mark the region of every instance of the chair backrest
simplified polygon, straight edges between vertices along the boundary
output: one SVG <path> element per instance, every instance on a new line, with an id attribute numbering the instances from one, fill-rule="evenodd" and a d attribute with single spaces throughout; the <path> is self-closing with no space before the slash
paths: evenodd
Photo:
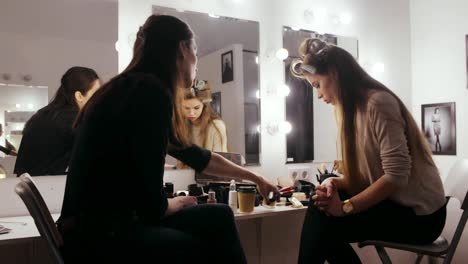
<path id="1" fill-rule="evenodd" d="M 51 230 L 53 236 L 54 244 L 58 246 L 59 248 L 63 246 L 63 240 L 57 228 L 46 203 L 45 202 L 35 183 L 33 179 L 28 173 L 25 173 L 20 176 L 20 180 L 24 182 L 28 185 L 32 192 L 41 210 L 40 210 L 42 215 L 47 222 L 48 225 L 55 227 Z"/>
<path id="2" fill-rule="evenodd" d="M 446 193 L 449 197 L 457 199 L 460 203 L 460 206 L 463 212 L 458 223 L 454 234 L 448 251 L 445 258 L 444 263 L 450 263 L 455 253 L 457 247 L 462 235 L 465 226 L 468 219 L 468 198 L 468 159 L 458 161 L 452 166 L 446 179 L 444 185 Z"/>
<path id="3" fill-rule="evenodd" d="M 24 178 L 15 186 L 15 191 L 20 197 L 23 201 L 34 220 L 36 226 L 40 234 L 45 240 L 50 249 L 56 263 L 62 264 L 63 260 L 60 253 L 60 248 L 63 244 L 62 239 L 55 224 L 51 215 L 37 188 L 33 191 L 35 187 L 33 182 L 28 183 Z"/>

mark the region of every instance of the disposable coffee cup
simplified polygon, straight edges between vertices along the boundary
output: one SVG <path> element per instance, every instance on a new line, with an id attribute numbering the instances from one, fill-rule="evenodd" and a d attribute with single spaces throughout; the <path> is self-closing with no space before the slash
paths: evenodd
<path id="1" fill-rule="evenodd" d="M 256 191 L 255 187 L 251 186 L 242 186 L 238 188 L 238 193 L 239 211 L 242 213 L 248 213 L 253 212 L 255 203 L 255 197 Z"/>

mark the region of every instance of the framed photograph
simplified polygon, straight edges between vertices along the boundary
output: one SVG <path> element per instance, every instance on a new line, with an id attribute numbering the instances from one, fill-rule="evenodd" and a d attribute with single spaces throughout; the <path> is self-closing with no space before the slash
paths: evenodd
<path id="1" fill-rule="evenodd" d="M 429 144 L 434 155 L 456 155 L 456 112 L 455 101 L 446 103 L 426 104 L 422 105 L 422 126 L 423 132 Z"/>
<path id="2" fill-rule="evenodd" d="M 215 112 L 216 112 L 218 116 L 222 117 L 221 112 L 221 92 L 213 92 L 211 96 L 212 96 L 211 106 Z"/>
<path id="3" fill-rule="evenodd" d="M 226 52 L 221 55 L 221 62 L 222 68 L 221 66 L 222 78 L 222 83 L 233 81 L 234 74 L 233 71 L 233 50 Z"/>

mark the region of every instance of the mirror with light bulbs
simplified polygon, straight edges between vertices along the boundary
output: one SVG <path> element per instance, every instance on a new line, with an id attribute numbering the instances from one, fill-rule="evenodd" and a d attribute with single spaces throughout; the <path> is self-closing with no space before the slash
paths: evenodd
<path id="1" fill-rule="evenodd" d="M 22 138 L 22 131 L 25 123 L 36 111 L 47 105 L 55 94 L 60 84 L 62 75 L 72 66 L 82 66 L 94 69 L 104 83 L 118 73 L 118 54 L 115 48 L 115 44 L 118 38 L 118 1 L 73 1 L 51 0 L 32 1 L 26 0 L 9 1 L 0 8 L 0 38 L 2 43 L 0 47 L 0 100 L 0 122 L 3 126 L 3 133 L 0 137 L 0 145 L 5 146 L 6 139 L 18 149 Z M 0 159 L 0 166 L 4 167 L 9 177 L 13 177 L 12 172 L 16 157 L 8 156 Z"/>
<path id="2" fill-rule="evenodd" d="M 357 59 L 358 57 L 358 42 L 357 38 L 341 36 L 330 34 L 323 34 L 312 31 L 295 29 L 285 26 L 283 29 L 283 47 L 289 52 L 288 57 L 284 60 L 285 70 L 285 83 L 289 88 L 290 92 L 285 101 L 286 120 L 291 124 L 292 130 L 287 135 L 287 151 L 286 163 L 299 163 L 312 162 L 314 158 L 314 93 L 307 81 L 296 78 L 290 73 L 290 64 L 292 60 L 299 57 L 298 48 L 304 39 L 309 38 L 318 38 L 343 48 L 349 52 Z"/>
<path id="3" fill-rule="evenodd" d="M 153 6 L 153 14 L 165 14 L 175 16 L 189 24 L 194 33 L 197 44 L 198 66 L 197 79 L 209 81 L 211 92 L 211 106 L 221 118 L 226 128 L 227 152 L 241 153 L 245 159 L 245 165 L 260 165 L 260 132 L 259 67 L 258 51 L 259 47 L 259 22 L 229 17 L 218 16 L 214 14 L 210 14 L 159 6 Z M 165 163 L 173 165 L 178 162 L 168 156 Z M 189 119 L 190 124 L 195 123 Z"/>

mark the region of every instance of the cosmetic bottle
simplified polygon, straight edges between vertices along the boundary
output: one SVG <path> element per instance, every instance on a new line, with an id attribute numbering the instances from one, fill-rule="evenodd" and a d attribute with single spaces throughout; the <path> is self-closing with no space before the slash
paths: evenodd
<path id="1" fill-rule="evenodd" d="M 229 190 L 229 194 L 228 201 L 229 205 L 235 214 L 237 212 L 238 204 L 238 198 L 235 181 L 233 180 L 232 179 L 230 185 Z"/>
<path id="2" fill-rule="evenodd" d="M 208 195 L 207 203 L 216 203 L 217 201 L 215 196 L 215 192 L 214 191 L 210 191 L 209 190 Z"/>

